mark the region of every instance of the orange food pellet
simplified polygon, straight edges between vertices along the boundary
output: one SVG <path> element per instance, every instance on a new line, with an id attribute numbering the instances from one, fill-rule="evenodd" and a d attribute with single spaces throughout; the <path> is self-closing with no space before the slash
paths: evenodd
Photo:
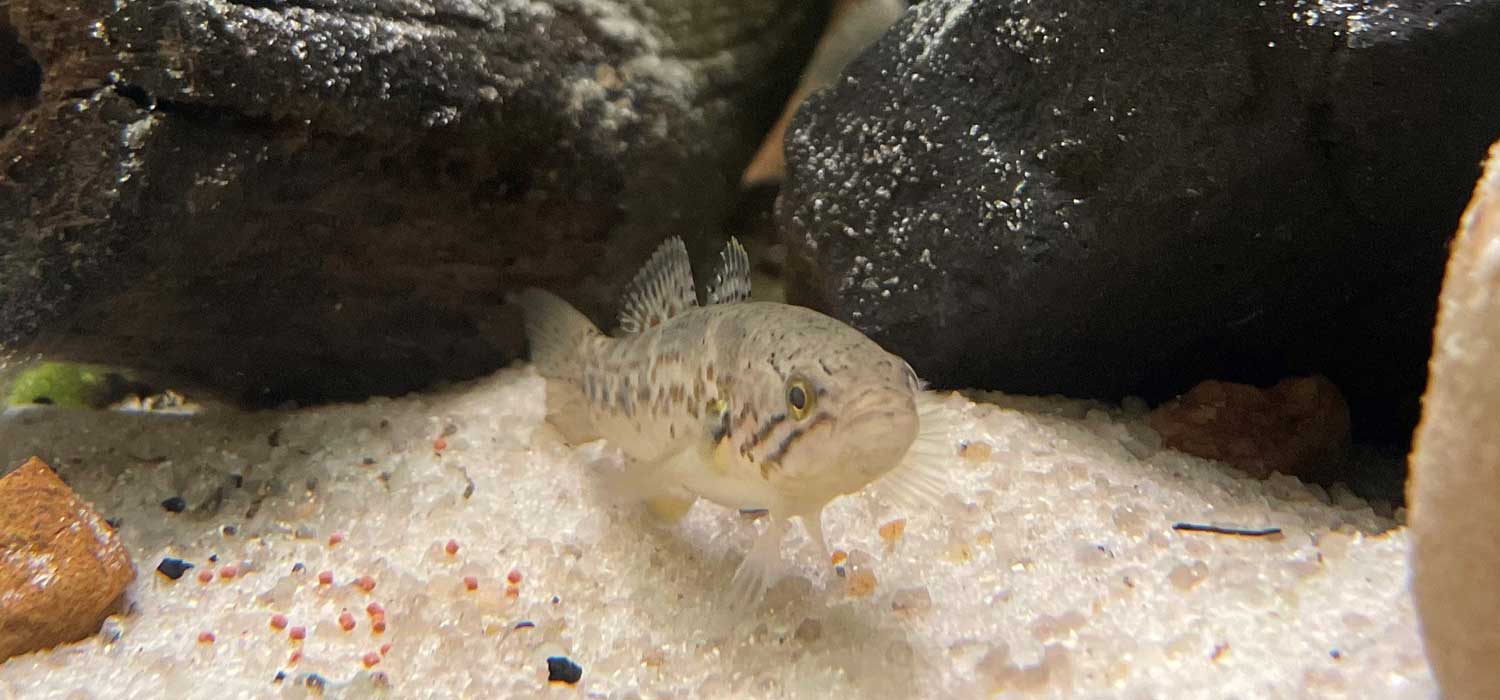
<path id="1" fill-rule="evenodd" d="M 434 441 L 433 445 L 434 451 L 440 452 L 446 449 L 447 443 L 445 438 L 439 437 Z"/>
<path id="2" fill-rule="evenodd" d="M 376 582 L 371 576 L 363 575 L 354 580 L 354 585 L 368 593 L 376 587 Z"/>
<path id="3" fill-rule="evenodd" d="M 513 585 L 518 585 L 522 580 L 522 575 L 520 571 L 513 568 L 507 575 L 507 581 Z"/>
<path id="4" fill-rule="evenodd" d="M 201 583 L 208 583 L 212 581 L 214 577 L 214 573 L 208 569 L 204 569 L 196 576 Z"/>
<path id="5" fill-rule="evenodd" d="M 213 632 L 207 631 L 202 631 L 198 636 L 197 641 L 200 643 L 213 643 L 216 638 Z"/>
<path id="6" fill-rule="evenodd" d="M 376 665 L 380 662 L 381 658 L 380 654 L 373 652 L 367 652 L 363 657 L 363 664 L 367 669 Z"/>
<path id="7" fill-rule="evenodd" d="M 346 610 L 341 613 L 338 618 L 338 622 L 341 628 L 347 632 L 353 630 L 356 624 L 354 616 Z"/>
<path id="8" fill-rule="evenodd" d="M 880 526 L 878 531 L 881 538 L 888 542 L 892 542 L 901 537 L 904 532 L 906 521 L 905 519 L 895 519 Z"/>
<path id="9" fill-rule="evenodd" d="M 463 577 L 463 582 L 466 589 L 470 591 L 478 590 L 478 581 L 477 577 L 471 575 Z"/>
<path id="10" fill-rule="evenodd" d="M 456 540 L 450 539 L 445 546 L 446 553 L 451 556 L 456 554 L 459 549 L 459 544 Z"/>
<path id="11" fill-rule="evenodd" d="M 372 626 L 372 631 L 376 634 L 382 634 L 386 629 L 386 622 L 383 617 L 374 619 Z"/>
<path id="12" fill-rule="evenodd" d="M 305 639 L 306 635 L 306 628 L 303 626 L 292 626 L 289 631 L 289 636 L 291 640 L 298 641 Z"/>
<path id="13" fill-rule="evenodd" d="M 238 575 L 238 566 L 231 564 L 221 567 L 219 574 L 222 579 L 231 579 Z"/>
<path id="14" fill-rule="evenodd" d="M 837 566 L 842 564 L 846 561 L 848 557 L 847 553 L 842 550 L 834 550 L 831 556 L 831 560 L 833 565 Z"/>
<path id="15" fill-rule="evenodd" d="M 333 573 L 328 570 L 319 572 L 318 576 L 318 580 L 321 585 L 330 585 L 333 581 Z"/>
<path id="16" fill-rule="evenodd" d="M 288 619 L 285 615 L 277 613 L 272 615 L 270 621 L 270 626 L 275 629 L 280 630 L 285 628 L 288 623 Z"/>
<path id="17" fill-rule="evenodd" d="M 330 547 L 336 546 L 343 542 L 345 538 L 344 534 L 340 532 L 335 532 L 329 536 L 328 543 Z"/>
<path id="18" fill-rule="evenodd" d="M 372 602 L 366 607 L 366 612 L 372 617 L 378 618 L 384 616 L 385 612 L 384 608 L 377 602 Z"/>

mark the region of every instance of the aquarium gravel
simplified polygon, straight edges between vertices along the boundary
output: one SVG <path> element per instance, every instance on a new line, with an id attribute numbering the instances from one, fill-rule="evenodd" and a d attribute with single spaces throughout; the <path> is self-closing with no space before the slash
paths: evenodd
<path id="1" fill-rule="evenodd" d="M 867 492 L 833 502 L 825 523 L 836 563 L 818 561 L 799 527 L 789 536 L 787 565 L 760 609 L 736 613 L 724 604 L 732 572 L 764 521 L 700 501 L 677 526 L 662 525 L 638 507 L 620 503 L 595 472 L 619 469 L 620 455 L 604 443 L 569 446 L 544 420 L 544 383 L 530 369 L 518 368 L 436 393 L 306 409 L 245 413 L 211 408 L 186 416 L 43 408 L 8 413 L 0 422 L 0 454 L 11 467 L 38 454 L 118 527 L 140 574 L 130 590 L 130 613 L 106 621 L 106 634 L 0 665 L 0 699 L 385 697 L 416 698 L 951 698 L 1435 698 L 1407 586 L 1408 536 L 1380 505 L 1280 476 L 1256 482 L 1216 464 L 1160 448 L 1136 410 L 1065 400 L 948 396 L 942 409 L 952 420 L 949 489 L 938 511 L 910 512 Z"/>

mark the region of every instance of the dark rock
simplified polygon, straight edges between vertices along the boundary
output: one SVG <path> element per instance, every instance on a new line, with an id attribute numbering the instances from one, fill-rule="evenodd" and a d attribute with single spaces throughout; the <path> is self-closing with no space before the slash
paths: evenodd
<path id="1" fill-rule="evenodd" d="M 582 677 L 582 668 L 566 657 L 555 656 L 546 658 L 550 682 L 560 682 L 570 684 L 576 684 Z"/>
<path id="2" fill-rule="evenodd" d="M 165 499 L 160 503 L 161 507 L 165 510 L 172 513 L 181 513 L 185 511 L 187 507 L 186 501 L 181 496 L 173 496 Z"/>
<path id="3" fill-rule="evenodd" d="M 166 557 L 158 564 L 157 571 L 172 580 L 178 580 L 190 569 L 195 566 L 190 563 L 176 558 Z"/>
<path id="4" fill-rule="evenodd" d="M 1358 432 L 1409 435 L 1421 389 L 1444 253 L 1486 146 L 1500 131 L 1500 2 L 1447 3 L 1406 1 L 1373 7 L 1347 3 L 1146 1 L 1023 3 L 933 0 L 920 4 L 849 68 L 835 86 L 809 99 L 788 135 L 788 181 L 777 213 L 789 251 L 788 297 L 854 323 L 941 386 L 974 385 L 1016 392 L 1166 398 L 1209 376 L 1262 384 L 1290 375 L 1325 373 L 1346 392 Z"/>
<path id="5" fill-rule="evenodd" d="M 17 35 L 45 70 L 41 98 L 0 145 L 0 343 L 38 340 L 54 356 L 160 370 L 267 406 L 394 393 L 494 370 L 520 351 L 514 312 L 499 310 L 506 289 L 525 284 L 557 288 L 601 321 L 614 312 L 616 292 L 659 240 L 676 232 L 692 239 L 723 224 L 741 170 L 810 51 L 825 8 L 796 0 L 753 0 L 716 13 L 691 0 L 566 0 L 484 3 L 466 0 L 261 2 L 12 0 L 8 10 Z"/>
<path id="6" fill-rule="evenodd" d="M 0 11 L 0 136 L 15 125 L 23 113 L 34 105 L 41 86 L 41 69 L 22 45 L 5 12 Z"/>

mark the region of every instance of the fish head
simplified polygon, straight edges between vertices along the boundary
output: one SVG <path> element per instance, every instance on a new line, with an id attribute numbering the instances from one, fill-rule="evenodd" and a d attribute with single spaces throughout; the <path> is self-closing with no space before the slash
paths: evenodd
<path id="1" fill-rule="evenodd" d="M 777 489 L 792 498 L 825 502 L 838 495 L 856 492 L 900 464 L 920 430 L 916 398 L 921 385 L 909 365 L 852 328 L 841 325 L 823 330 L 809 351 L 793 354 L 793 359 L 779 363 L 772 379 L 779 384 L 775 392 L 766 392 L 764 400 L 781 404 L 774 408 L 786 416 L 787 428 L 772 432 L 764 457 L 773 467 L 767 471 Z"/>

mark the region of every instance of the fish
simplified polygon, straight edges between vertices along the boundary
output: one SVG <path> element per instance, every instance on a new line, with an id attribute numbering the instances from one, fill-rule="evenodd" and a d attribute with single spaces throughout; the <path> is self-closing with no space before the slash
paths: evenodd
<path id="1" fill-rule="evenodd" d="M 849 325 L 807 307 L 751 299 L 751 268 L 745 248 L 732 237 L 723 252 L 701 305 L 684 241 L 676 236 L 663 241 L 627 287 L 615 334 L 605 334 L 580 311 L 552 292 L 532 287 L 514 293 L 509 300 L 520 307 L 532 364 L 552 389 L 568 392 L 589 430 L 624 452 L 626 465 L 614 488 L 670 521 L 682 517 L 698 498 L 744 512 L 761 511 L 767 523 L 736 570 L 729 589 L 737 605 L 760 599 L 782 562 L 782 540 L 796 517 L 826 563 L 832 559 L 822 527 L 822 511 L 835 498 L 860 491 L 878 480 L 890 485 L 892 500 L 914 507 L 932 507 L 942 495 L 942 478 L 934 458 L 942 454 L 941 430 L 934 430 L 935 398 L 908 363 Z"/>

